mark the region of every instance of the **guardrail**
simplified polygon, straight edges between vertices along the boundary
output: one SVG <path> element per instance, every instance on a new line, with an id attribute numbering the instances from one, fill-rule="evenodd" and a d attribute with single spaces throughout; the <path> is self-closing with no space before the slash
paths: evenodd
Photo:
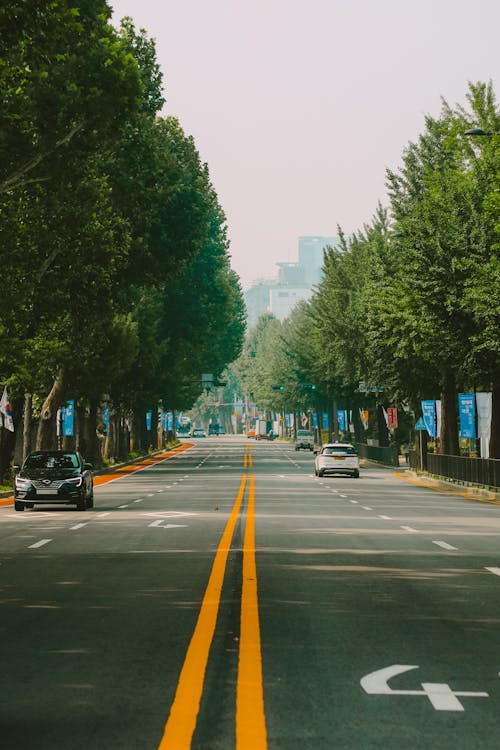
<path id="1" fill-rule="evenodd" d="M 361 443 L 356 443 L 356 447 L 360 456 L 367 459 L 382 463 L 382 464 L 386 465 L 399 467 L 399 458 L 397 449 L 393 447 L 389 447 L 373 446 Z"/>
<path id="2" fill-rule="evenodd" d="M 493 459 L 477 458 L 427 453 L 427 471 L 431 474 L 469 483 L 496 488 L 500 488 L 500 459 Z"/>
<path id="3" fill-rule="evenodd" d="M 411 451 L 409 458 L 410 468 L 415 471 L 423 469 L 433 475 L 462 482 L 495 488 L 500 488 L 500 459 L 493 459 L 477 458 L 429 453 L 425 453 L 423 457 L 425 464 L 424 468 L 420 464 L 420 454 L 416 451 Z"/>

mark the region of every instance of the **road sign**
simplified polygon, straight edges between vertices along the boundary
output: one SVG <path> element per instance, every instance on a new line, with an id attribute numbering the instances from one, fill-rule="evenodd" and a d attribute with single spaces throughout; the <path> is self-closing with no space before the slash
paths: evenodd
<path id="1" fill-rule="evenodd" d="M 393 689 L 387 684 L 390 679 L 405 672 L 420 668 L 415 665 L 403 665 L 395 664 L 370 673 L 361 679 L 360 684 L 367 694 L 376 695 L 389 695 L 426 696 L 436 711 L 465 711 L 464 707 L 457 697 L 489 697 L 487 692 L 453 691 L 447 683 L 421 683 L 422 690 L 399 690 Z"/>
<path id="2" fill-rule="evenodd" d="M 426 430 L 425 422 L 424 421 L 422 417 L 420 417 L 417 421 L 416 425 L 415 426 L 416 431 L 422 431 Z"/>

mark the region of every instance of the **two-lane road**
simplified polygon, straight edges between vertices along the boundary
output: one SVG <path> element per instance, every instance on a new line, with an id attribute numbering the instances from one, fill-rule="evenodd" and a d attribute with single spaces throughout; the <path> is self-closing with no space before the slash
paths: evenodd
<path id="1" fill-rule="evenodd" d="M 365 468 L 360 479 L 314 477 L 311 453 L 293 452 L 292 446 L 227 437 L 198 440 L 192 449 L 95 488 L 95 509 L 85 512 L 58 509 L 15 513 L 12 508 L 0 508 L 1 747 L 7 750 L 144 750 L 225 749 L 392 750 L 430 748 L 461 750 L 500 748 L 500 508 L 406 484 L 385 469 Z"/>

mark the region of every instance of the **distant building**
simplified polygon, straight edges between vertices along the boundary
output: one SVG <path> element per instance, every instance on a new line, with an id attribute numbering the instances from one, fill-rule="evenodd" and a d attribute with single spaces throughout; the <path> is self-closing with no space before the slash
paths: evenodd
<path id="1" fill-rule="evenodd" d="M 338 246 L 338 237 L 302 236 L 299 240 L 298 254 L 299 258 L 298 262 L 283 262 L 277 263 L 278 271 L 278 278 L 273 280 L 258 280 L 245 293 L 248 325 L 252 326 L 263 312 L 271 312 L 280 320 L 284 320 L 300 300 L 309 300 L 314 291 L 313 287 L 321 281 L 324 249 L 328 246 Z"/>

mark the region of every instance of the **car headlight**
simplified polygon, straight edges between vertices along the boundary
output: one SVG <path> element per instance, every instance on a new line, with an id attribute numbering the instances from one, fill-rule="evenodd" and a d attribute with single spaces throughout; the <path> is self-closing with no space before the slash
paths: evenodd
<path id="1" fill-rule="evenodd" d="M 81 486 L 82 482 L 82 477 L 76 477 L 74 478 L 66 479 L 64 484 L 69 484 L 75 487 L 77 487 Z"/>
<path id="2" fill-rule="evenodd" d="M 31 484 L 31 480 L 16 476 L 15 479 L 15 485 L 16 489 L 23 490 L 27 490 L 30 488 Z"/>

